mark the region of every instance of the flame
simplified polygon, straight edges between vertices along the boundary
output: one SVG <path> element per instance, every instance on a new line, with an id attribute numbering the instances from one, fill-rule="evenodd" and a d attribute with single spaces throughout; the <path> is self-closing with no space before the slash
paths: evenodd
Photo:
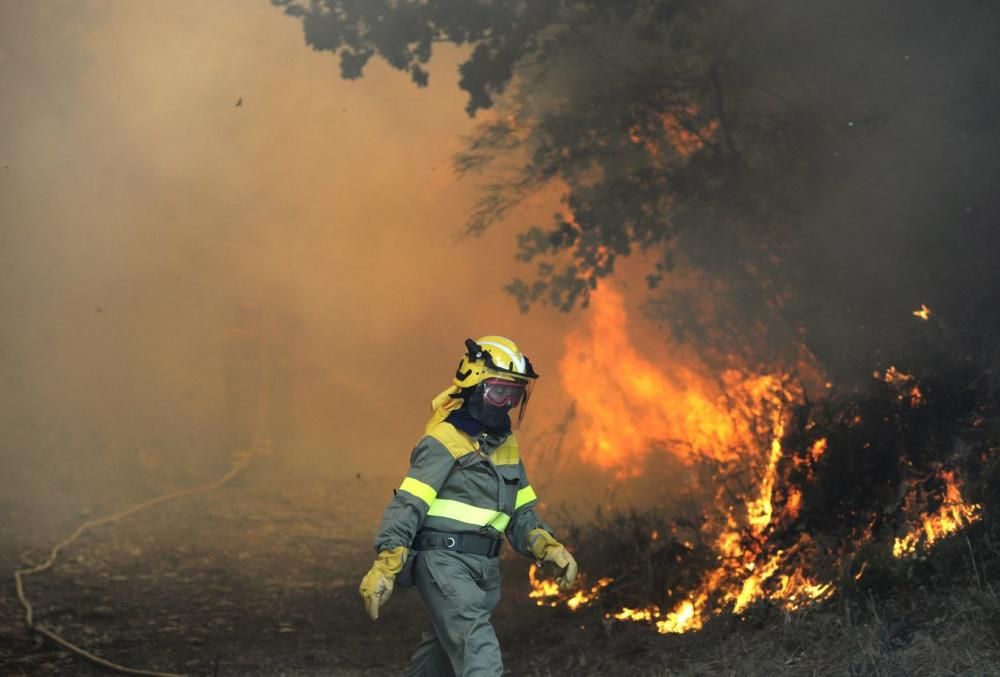
<path id="1" fill-rule="evenodd" d="M 655 604 L 644 608 L 622 608 L 619 612 L 606 614 L 606 617 L 621 621 L 652 622 L 659 634 L 679 634 L 701 629 L 710 615 L 717 615 L 727 608 L 737 614 L 744 612 L 753 602 L 766 598 L 778 602 L 786 610 L 793 611 L 829 598 L 836 591 L 832 584 L 818 582 L 805 575 L 800 567 L 794 568 L 790 574 L 778 573 L 788 566 L 794 552 L 780 550 L 757 567 L 753 561 L 735 569 L 722 565 L 706 575 L 696 590 L 665 614 Z M 715 607 L 711 606 L 713 596 L 722 591 L 721 598 Z"/>
<path id="2" fill-rule="evenodd" d="M 695 604 L 689 600 L 683 600 L 675 610 L 667 614 L 665 618 L 658 620 L 655 624 L 657 631 L 661 634 L 674 633 L 682 633 L 694 629 L 700 628 L 701 624 L 697 619 Z"/>
<path id="3" fill-rule="evenodd" d="M 600 596 L 601 590 L 611 584 L 614 579 L 607 577 L 599 579 L 597 583 L 589 588 L 578 588 L 572 594 L 562 591 L 554 579 L 538 579 L 538 566 L 533 563 L 529 568 L 529 582 L 532 588 L 528 598 L 535 599 L 538 606 L 546 606 L 557 607 L 561 603 L 565 604 L 570 610 L 575 611 L 590 604 Z M 583 579 L 582 575 L 578 580 L 578 585 L 582 585 Z"/>
<path id="4" fill-rule="evenodd" d="M 893 545 L 893 557 L 900 558 L 915 555 L 919 550 L 929 548 L 937 541 L 946 536 L 956 533 L 968 525 L 980 519 L 981 506 L 977 504 L 968 504 L 964 501 L 960 488 L 953 471 L 942 470 L 935 476 L 945 484 L 941 505 L 937 510 L 920 514 L 916 523 L 907 534 L 896 538 Z M 926 501 L 920 488 L 909 492 L 906 499 L 907 507 Z"/>
<path id="5" fill-rule="evenodd" d="M 653 454 L 668 454 L 685 465 L 717 466 L 717 492 L 704 517 L 699 541 L 711 549 L 716 561 L 688 591 L 666 591 L 671 605 L 633 603 L 605 613 L 605 620 L 647 623 L 663 634 L 700 630 L 709 619 L 724 613 L 742 614 L 758 601 L 767 601 L 791 612 L 828 599 L 836 593 L 834 584 L 811 575 L 810 564 L 837 554 L 829 551 L 819 553 L 809 534 L 794 525 L 807 500 L 804 488 L 813 481 L 815 465 L 828 453 L 829 440 L 812 433 L 800 449 L 787 449 L 786 430 L 794 407 L 805 400 L 802 390 L 784 373 L 763 374 L 732 368 L 713 378 L 695 357 L 679 353 L 656 355 L 639 350 L 631 341 L 623 299 L 614 289 L 605 286 L 592 293 L 588 325 L 568 335 L 560 369 L 566 392 L 574 398 L 582 435 L 580 458 L 623 479 L 640 474 Z M 911 554 L 978 519 L 981 506 L 965 504 L 953 472 L 939 473 L 944 488 L 938 510 L 922 513 L 916 507 L 928 505 L 927 491 L 915 490 L 907 498 L 906 513 L 919 516 L 909 533 L 897 538 L 893 551 L 896 558 Z M 579 610 L 592 603 L 613 580 L 607 577 L 589 588 L 583 585 L 571 593 L 561 592 L 554 581 L 539 580 L 534 566 L 529 573 L 535 603 Z M 892 387 L 900 399 L 915 407 L 924 401 L 914 376 L 892 366 L 872 375 Z M 735 493 L 724 483 L 733 468 L 750 481 Z M 872 540 L 876 518 L 852 540 L 848 549 Z M 652 530 L 651 544 L 670 537 Z M 859 580 L 866 570 L 864 562 L 853 578 Z M 849 424 L 860 425 L 862 417 L 855 413 Z M 814 423 L 806 423 L 805 432 L 813 431 Z"/>
<path id="6" fill-rule="evenodd" d="M 820 438 L 814 442 L 810 450 L 810 456 L 814 464 L 820 459 L 826 451 L 828 447 L 828 442 L 826 438 Z"/>
<path id="7" fill-rule="evenodd" d="M 785 507 L 785 513 L 789 518 L 793 520 L 797 518 L 801 509 L 802 501 L 802 493 L 800 489 L 796 487 L 792 487 L 789 491 Z"/>
<path id="8" fill-rule="evenodd" d="M 771 450 L 769 456 L 768 465 L 761 486 L 758 498 L 748 502 L 748 515 L 750 524 L 757 536 L 770 524 L 773 512 L 772 501 L 774 486 L 777 476 L 777 465 L 782 456 L 781 438 L 785 432 L 780 409 L 772 413 L 774 437 L 771 442 Z"/>
<path id="9" fill-rule="evenodd" d="M 560 590 L 556 581 L 549 579 L 537 579 L 537 572 L 538 568 L 536 564 L 532 564 L 529 569 L 529 581 L 532 589 L 529 593 L 529 598 L 535 599 L 538 606 L 543 606 L 547 604 L 554 607 L 558 605 L 558 600 L 560 596 Z"/>
<path id="10" fill-rule="evenodd" d="M 929 320 L 931 313 L 930 309 L 925 305 L 921 304 L 920 308 L 912 312 L 912 315 L 920 319 L 925 321 Z"/>
<path id="11" fill-rule="evenodd" d="M 923 393 L 919 386 L 915 383 L 915 379 L 913 375 L 901 371 L 894 366 L 890 366 L 883 375 L 877 370 L 873 372 L 873 377 L 895 387 L 897 394 L 897 399 L 901 400 L 908 399 L 911 407 L 916 407 L 923 404 L 924 399 Z"/>
<path id="12" fill-rule="evenodd" d="M 902 386 L 912 381 L 914 377 L 912 375 L 902 371 L 894 366 L 890 366 L 883 374 L 877 370 L 873 372 L 873 377 L 878 380 L 881 380 L 888 384 Z"/>
<path id="13" fill-rule="evenodd" d="M 645 621 L 653 620 L 655 612 L 657 617 L 659 612 L 658 608 L 653 607 L 645 609 L 632 609 L 625 607 L 619 612 L 610 616 L 618 620 Z"/>
<path id="14" fill-rule="evenodd" d="M 642 354 L 634 347 L 627 332 L 627 316 L 620 292 L 605 286 L 592 294 L 587 328 L 569 333 L 560 369 L 566 392 L 573 396 L 584 424 L 582 459 L 606 470 L 616 470 L 620 478 L 640 473 L 643 459 L 655 448 L 664 449 L 688 465 L 703 456 L 719 462 L 737 461 L 752 445 L 756 423 L 764 411 L 788 398 L 780 378 L 769 375 L 745 375 L 735 370 L 725 371 L 720 382 L 701 376 L 678 359 L 663 369 L 653 356 Z"/>
<path id="15" fill-rule="evenodd" d="M 807 535 L 800 542 L 788 550 L 778 550 L 772 554 L 744 546 L 744 540 L 737 531 L 724 531 L 717 541 L 719 566 L 705 575 L 695 590 L 666 614 L 662 614 L 658 607 L 653 606 L 643 609 L 622 609 L 630 613 L 608 615 L 620 620 L 653 620 L 659 634 L 682 633 L 702 628 L 708 618 L 728 610 L 736 614 L 744 612 L 752 603 L 764 599 L 779 603 L 784 609 L 791 611 L 825 600 L 834 594 L 836 588 L 830 583 L 819 582 L 805 574 L 800 555 L 812 545 Z"/>
<path id="16" fill-rule="evenodd" d="M 791 403 L 801 401 L 801 390 L 782 374 L 752 374 L 729 368 L 717 380 L 697 373 L 697 360 L 651 355 L 639 351 L 630 340 L 622 295 L 606 286 L 592 294 L 588 326 L 566 337 L 566 352 L 560 366 L 567 392 L 572 393 L 583 429 L 582 459 L 603 469 L 616 471 L 620 479 L 640 473 L 649 454 L 666 452 L 688 465 L 705 460 L 721 464 L 736 462 L 754 471 L 754 486 L 746 500 L 723 513 L 723 520 L 707 519 L 703 535 L 715 550 L 717 563 L 686 596 L 667 611 L 656 605 L 623 608 L 605 615 L 608 619 L 652 623 L 660 633 L 681 633 L 700 629 L 709 618 L 727 610 L 739 614 L 758 600 L 769 599 L 790 610 L 828 598 L 835 590 L 831 584 L 814 580 L 804 572 L 805 553 L 812 551 L 811 539 L 805 534 L 789 548 L 775 550 L 767 546 L 767 533 L 778 520 L 794 520 L 802 505 L 801 491 L 780 491 L 787 409 Z M 531 571 L 532 595 L 540 604 L 565 604 L 576 611 L 596 595 L 600 588 L 580 591 L 572 597 L 560 597 L 554 583 L 538 581 Z M 803 463 L 816 462 L 828 448 L 825 437 L 813 443 Z M 719 506 L 726 503 L 720 489 Z"/>

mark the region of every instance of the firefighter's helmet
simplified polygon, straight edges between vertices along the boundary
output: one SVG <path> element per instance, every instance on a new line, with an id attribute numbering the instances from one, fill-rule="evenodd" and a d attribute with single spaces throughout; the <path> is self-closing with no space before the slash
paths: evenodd
<path id="1" fill-rule="evenodd" d="M 510 339 L 498 336 L 485 336 L 475 341 L 466 339 L 466 350 L 455 373 L 454 384 L 466 395 L 470 412 L 476 418 L 492 428 L 503 428 L 508 416 L 512 427 L 517 428 L 523 420 L 534 382 L 538 375 L 534 370 L 530 361 Z"/>
<path id="2" fill-rule="evenodd" d="M 474 386 L 487 378 L 494 377 L 516 380 L 527 381 L 537 378 L 530 361 L 510 339 L 498 336 L 486 336 L 474 341 L 468 338 L 465 343 L 467 351 L 462 357 L 455 375 L 454 384 L 462 389 Z"/>

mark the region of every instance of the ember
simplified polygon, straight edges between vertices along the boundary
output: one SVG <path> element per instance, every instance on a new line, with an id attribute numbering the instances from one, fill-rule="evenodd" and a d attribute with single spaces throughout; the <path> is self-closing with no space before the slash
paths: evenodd
<path id="1" fill-rule="evenodd" d="M 912 375 L 899 370 L 894 366 L 890 366 L 883 375 L 877 370 L 873 372 L 873 377 L 879 380 L 883 380 L 887 384 L 894 386 L 897 392 L 897 399 L 902 400 L 908 399 L 910 406 L 916 407 L 922 404 L 923 400 L 923 394 Z"/>
<path id="2" fill-rule="evenodd" d="M 716 137 L 720 128 L 719 119 L 704 119 L 699 107 L 693 104 L 688 104 L 683 106 L 675 106 L 670 110 L 645 121 L 633 124 L 629 129 L 628 135 L 631 142 L 643 146 L 655 163 L 666 151 L 686 160 L 702 149 Z"/>

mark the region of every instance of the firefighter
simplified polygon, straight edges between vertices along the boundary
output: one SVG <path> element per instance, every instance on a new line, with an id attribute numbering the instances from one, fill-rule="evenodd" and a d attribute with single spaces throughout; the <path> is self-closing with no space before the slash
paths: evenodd
<path id="1" fill-rule="evenodd" d="M 433 400 L 434 413 L 411 455 L 409 471 L 384 513 L 375 541 L 377 557 L 359 587 L 368 613 L 374 621 L 397 583 L 402 587 L 416 584 L 431 620 L 404 674 L 410 676 L 500 676 L 503 670 L 499 645 L 489 618 L 500 597 L 499 556 L 504 534 L 517 552 L 557 566 L 559 584 L 570 588 L 578 570 L 575 560 L 535 512 L 536 495 L 528 480 L 513 429 L 521 423 L 537 375 L 526 357 L 510 339 L 488 335 L 476 341 L 468 340 L 452 386 Z"/>

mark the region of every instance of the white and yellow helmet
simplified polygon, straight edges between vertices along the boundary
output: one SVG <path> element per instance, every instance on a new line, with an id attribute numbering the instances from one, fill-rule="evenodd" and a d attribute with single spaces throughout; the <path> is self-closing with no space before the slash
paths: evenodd
<path id="1" fill-rule="evenodd" d="M 527 381 L 538 378 L 528 357 L 524 355 L 512 340 L 499 336 L 485 336 L 477 340 L 466 339 L 467 352 L 463 355 L 455 374 L 454 384 L 462 389 L 474 386 L 487 378 L 494 377 Z"/>

